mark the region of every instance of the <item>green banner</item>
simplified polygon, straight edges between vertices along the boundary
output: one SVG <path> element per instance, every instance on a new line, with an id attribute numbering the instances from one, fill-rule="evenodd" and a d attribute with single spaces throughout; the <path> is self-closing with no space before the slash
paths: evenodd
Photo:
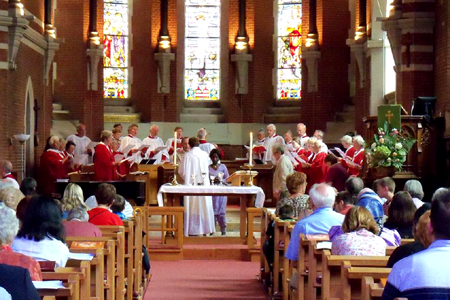
<path id="1" fill-rule="evenodd" d="M 401 105 L 394 104 L 396 105 L 379 105 L 378 108 L 378 128 L 383 128 L 384 127 L 384 123 L 387 121 L 391 129 L 392 128 L 401 129 Z"/>

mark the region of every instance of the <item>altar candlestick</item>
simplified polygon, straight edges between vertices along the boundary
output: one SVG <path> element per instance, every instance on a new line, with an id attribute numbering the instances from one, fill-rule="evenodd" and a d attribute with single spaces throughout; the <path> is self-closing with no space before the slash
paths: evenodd
<path id="1" fill-rule="evenodd" d="M 177 133 L 175 130 L 174 135 L 174 150 L 173 163 L 176 164 L 177 162 Z"/>
<path id="2" fill-rule="evenodd" d="M 249 165 L 252 165 L 253 147 L 253 134 L 254 133 L 250 132 L 250 149 L 249 153 L 250 151 L 249 156 Z"/>

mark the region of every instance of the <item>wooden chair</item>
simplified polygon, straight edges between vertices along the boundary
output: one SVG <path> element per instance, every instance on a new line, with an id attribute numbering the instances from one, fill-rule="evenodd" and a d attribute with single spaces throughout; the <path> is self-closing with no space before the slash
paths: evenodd
<path id="1" fill-rule="evenodd" d="M 106 293 L 106 299 L 111 300 L 115 299 L 116 256 L 117 242 L 107 237 L 67 237 L 66 242 L 71 252 L 78 253 L 91 253 L 96 254 L 90 264 L 96 266 L 95 271 L 95 281 L 96 285 L 95 290 L 96 297 L 101 300 L 105 298 Z M 71 248 L 73 242 L 97 242 L 105 244 L 101 249 L 89 248 L 83 248 L 75 249 Z M 106 274 L 106 281 L 104 279 Z M 100 284 L 101 281 L 104 284 Z"/>
<path id="2" fill-rule="evenodd" d="M 342 300 L 361 299 L 361 285 L 363 277 L 367 276 L 371 276 L 375 279 L 387 278 L 392 268 L 363 267 L 353 267 L 349 261 L 343 261 L 341 265 L 341 295 L 340 299 Z"/>
<path id="3" fill-rule="evenodd" d="M 350 262 L 353 266 L 362 267 L 379 267 L 381 268 L 386 267 L 389 257 L 387 256 L 357 256 L 335 255 L 331 255 L 331 251 L 325 249 L 322 254 L 322 261 L 321 298 L 322 300 L 331 299 L 339 299 L 341 290 L 341 270 L 342 262 L 345 261 Z"/>
<path id="4" fill-rule="evenodd" d="M 67 276 L 60 272 L 60 276 L 56 279 L 51 280 L 59 280 L 63 281 L 64 288 L 56 289 L 38 289 L 38 294 L 44 299 L 72 300 L 79 300 L 84 298 L 80 298 L 80 280 L 78 275 L 72 274 Z"/>

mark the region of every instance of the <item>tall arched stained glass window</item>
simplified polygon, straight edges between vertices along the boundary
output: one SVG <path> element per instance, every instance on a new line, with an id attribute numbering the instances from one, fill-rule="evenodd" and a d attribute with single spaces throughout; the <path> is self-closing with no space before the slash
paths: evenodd
<path id="1" fill-rule="evenodd" d="M 104 67 L 103 80 L 104 78 L 103 91 L 104 98 L 129 98 L 128 69 L 128 45 L 129 25 L 128 0 L 104 0 L 104 60 L 103 58 Z"/>
<path id="2" fill-rule="evenodd" d="M 185 99 L 190 100 L 218 100 L 220 93 L 220 11 L 220 0 L 185 0 L 185 93 Z"/>
<path id="3" fill-rule="evenodd" d="M 301 55 L 302 33 L 302 0 L 278 0 L 277 35 L 278 35 L 277 42 L 277 99 L 284 100 L 296 100 L 301 99 L 301 86 L 302 82 L 301 69 Z"/>

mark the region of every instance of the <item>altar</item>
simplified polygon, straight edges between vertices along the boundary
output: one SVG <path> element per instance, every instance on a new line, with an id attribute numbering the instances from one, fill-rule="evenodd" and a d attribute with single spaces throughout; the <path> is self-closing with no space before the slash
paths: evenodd
<path id="1" fill-rule="evenodd" d="M 180 199 L 184 196 L 225 196 L 240 197 L 240 238 L 245 241 L 247 234 L 247 207 L 255 207 L 260 208 L 264 206 L 265 196 L 264 192 L 260 187 L 256 186 L 189 186 L 183 185 L 173 186 L 170 184 L 166 184 L 161 186 L 158 192 L 157 199 L 159 206 L 164 206 L 164 194 L 166 197 L 166 206 L 180 206 Z"/>

